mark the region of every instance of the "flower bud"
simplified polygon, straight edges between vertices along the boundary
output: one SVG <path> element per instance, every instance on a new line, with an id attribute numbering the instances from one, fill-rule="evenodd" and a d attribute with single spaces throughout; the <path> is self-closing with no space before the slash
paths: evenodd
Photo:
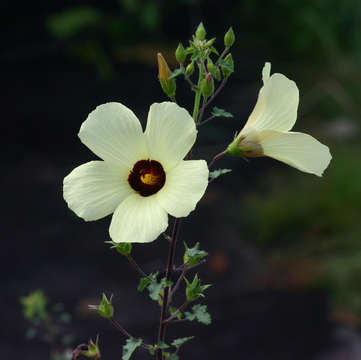
<path id="1" fill-rule="evenodd" d="M 195 34 L 197 39 L 200 40 L 204 40 L 206 36 L 206 31 L 204 27 L 202 21 L 198 26 Z"/>
<path id="2" fill-rule="evenodd" d="M 194 71 L 194 64 L 192 61 L 186 68 L 185 75 L 188 76 L 192 75 Z"/>
<path id="3" fill-rule="evenodd" d="M 209 72 L 204 79 L 203 78 L 200 84 L 200 89 L 203 96 L 203 97 L 207 98 L 213 94 L 214 90 L 214 81 L 211 74 Z"/>
<path id="4" fill-rule="evenodd" d="M 200 297 L 204 297 L 204 296 L 203 292 L 212 285 L 201 285 L 200 279 L 199 279 L 197 274 L 196 274 L 191 284 L 185 277 L 184 279 L 186 283 L 186 297 L 188 302 L 194 301 Z"/>
<path id="5" fill-rule="evenodd" d="M 102 299 L 99 305 L 89 305 L 89 309 L 94 310 L 95 310 L 103 317 L 109 319 L 113 318 L 114 313 L 114 309 L 112 303 L 111 304 L 112 299 L 112 295 L 109 300 L 107 298 L 105 294 L 103 292 Z"/>
<path id="6" fill-rule="evenodd" d="M 235 35 L 231 26 L 228 31 L 226 33 L 224 37 L 224 43 L 227 48 L 231 47 L 233 44 L 235 40 Z"/>
<path id="7" fill-rule="evenodd" d="M 231 54 L 228 54 L 225 58 L 221 63 L 221 67 L 224 78 L 228 78 L 232 73 L 234 70 L 234 64 L 233 59 Z"/>
<path id="8" fill-rule="evenodd" d="M 92 359 L 100 359 L 101 357 L 100 351 L 98 345 L 98 339 L 97 337 L 95 344 L 90 338 L 88 345 L 88 349 L 86 350 L 82 350 L 81 349 L 80 354 Z"/>
<path id="9" fill-rule="evenodd" d="M 180 42 L 176 50 L 175 54 L 177 61 L 181 64 L 183 64 L 186 58 L 186 53 L 184 48 L 182 44 Z"/>
<path id="10" fill-rule="evenodd" d="M 173 98 L 175 95 L 176 88 L 176 84 L 175 79 L 168 79 L 171 74 L 171 72 L 166 61 L 160 52 L 157 54 L 158 64 L 158 72 L 159 70 L 158 77 L 163 91 L 168 97 Z"/>
<path id="11" fill-rule="evenodd" d="M 114 247 L 117 251 L 119 253 L 122 255 L 127 256 L 131 254 L 132 248 L 132 244 L 130 243 L 114 243 Z"/>
<path id="12" fill-rule="evenodd" d="M 212 58 L 208 58 L 207 61 L 207 69 L 213 76 L 215 72 L 215 66 L 212 60 L 210 59 Z"/>

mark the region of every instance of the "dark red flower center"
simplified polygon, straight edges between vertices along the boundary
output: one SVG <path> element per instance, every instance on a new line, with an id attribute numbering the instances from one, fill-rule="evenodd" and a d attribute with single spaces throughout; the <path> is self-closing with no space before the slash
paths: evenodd
<path id="1" fill-rule="evenodd" d="M 164 185 L 166 178 L 166 176 L 162 166 L 160 163 L 154 160 L 139 160 L 134 166 L 128 177 L 128 181 L 131 187 L 141 195 L 144 196 L 149 196 L 154 194 L 160 190 Z"/>

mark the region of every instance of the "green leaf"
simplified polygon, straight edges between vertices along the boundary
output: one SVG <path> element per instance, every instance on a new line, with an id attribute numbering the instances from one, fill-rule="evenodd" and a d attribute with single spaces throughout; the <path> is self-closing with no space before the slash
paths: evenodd
<path id="1" fill-rule="evenodd" d="M 226 117 L 228 118 L 233 117 L 233 114 L 232 114 L 228 112 L 223 109 L 217 107 L 213 107 L 213 110 L 211 114 L 216 117 Z"/>
<path id="2" fill-rule="evenodd" d="M 98 26 L 101 22 L 103 16 L 100 10 L 96 9 L 95 7 L 83 6 L 79 6 L 50 16 L 47 20 L 47 27 L 52 34 L 53 35 L 59 38 L 68 38 L 78 34 L 85 29 Z"/>
<path id="3" fill-rule="evenodd" d="M 173 353 L 174 354 L 170 354 L 168 358 L 170 360 L 179 360 L 179 356 L 178 355 Z"/>
<path id="4" fill-rule="evenodd" d="M 149 285 L 151 281 L 150 279 L 146 277 L 142 277 L 140 280 L 140 282 L 137 289 L 140 293 L 141 292 Z"/>
<path id="5" fill-rule="evenodd" d="M 156 279 L 152 280 L 148 286 L 149 295 L 152 300 L 158 301 L 159 297 L 160 294 L 164 287 L 173 285 L 172 284 L 172 282 L 168 281 L 166 281 L 166 278 L 162 278 L 159 283 L 158 283 Z"/>
<path id="6" fill-rule="evenodd" d="M 190 337 L 179 338 L 174 340 L 171 344 L 172 346 L 179 347 L 185 343 L 186 342 L 194 338 L 194 336 L 190 336 Z"/>
<path id="7" fill-rule="evenodd" d="M 216 169 L 218 170 L 211 171 L 209 174 L 209 178 L 212 180 L 216 179 L 217 178 L 220 176 L 221 176 L 232 171 L 231 169 Z"/>
<path id="8" fill-rule="evenodd" d="M 157 347 L 161 349 L 166 349 L 170 347 L 169 345 L 164 342 L 160 341 L 157 343 Z"/>
<path id="9" fill-rule="evenodd" d="M 182 74 L 183 73 L 182 69 L 178 68 L 177 70 L 176 68 L 168 78 L 168 80 L 172 79 Z"/>
<path id="10" fill-rule="evenodd" d="M 139 347 L 142 343 L 142 339 L 135 339 L 131 338 L 126 340 L 126 345 L 123 346 L 123 349 L 122 360 L 129 360 L 131 356 L 137 347 Z"/>
<path id="11" fill-rule="evenodd" d="M 196 319 L 197 321 L 206 325 L 212 324 L 211 323 L 211 318 L 210 314 L 206 311 L 207 307 L 206 305 L 201 305 L 199 304 L 192 307 L 192 309 L 193 313 L 187 312 L 185 314 L 186 319 L 190 321 L 192 321 Z"/>

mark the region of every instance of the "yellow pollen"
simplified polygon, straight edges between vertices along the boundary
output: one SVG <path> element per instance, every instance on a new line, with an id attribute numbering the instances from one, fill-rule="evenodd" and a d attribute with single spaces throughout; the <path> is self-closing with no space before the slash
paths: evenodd
<path id="1" fill-rule="evenodd" d="M 158 181 L 159 176 L 152 175 L 151 173 L 142 174 L 140 178 L 143 183 L 149 185 L 153 185 L 157 183 Z"/>

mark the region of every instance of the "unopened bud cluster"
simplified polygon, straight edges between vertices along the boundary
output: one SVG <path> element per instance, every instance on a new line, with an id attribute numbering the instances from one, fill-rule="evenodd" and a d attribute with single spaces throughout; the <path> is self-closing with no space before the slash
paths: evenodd
<path id="1" fill-rule="evenodd" d="M 230 48 L 235 42 L 235 35 L 231 27 L 224 36 L 224 49 L 220 56 L 218 51 L 214 46 L 216 38 L 208 39 L 206 37 L 207 33 L 203 23 L 199 23 L 194 35 L 186 49 L 180 42 L 175 52 L 175 57 L 180 66 L 172 72 L 163 56 L 159 52 L 158 57 L 158 76 L 163 92 L 170 98 L 174 100 L 176 92 L 176 76 L 183 75 L 192 86 L 192 90 L 200 92 L 204 99 L 211 97 L 215 91 L 215 81 L 221 81 L 228 78 L 234 70 L 234 65 L 232 56 L 229 52 Z M 193 83 L 191 78 L 195 71 L 196 65 L 198 68 L 198 80 Z M 212 56 L 218 56 L 218 59 L 212 59 Z"/>

